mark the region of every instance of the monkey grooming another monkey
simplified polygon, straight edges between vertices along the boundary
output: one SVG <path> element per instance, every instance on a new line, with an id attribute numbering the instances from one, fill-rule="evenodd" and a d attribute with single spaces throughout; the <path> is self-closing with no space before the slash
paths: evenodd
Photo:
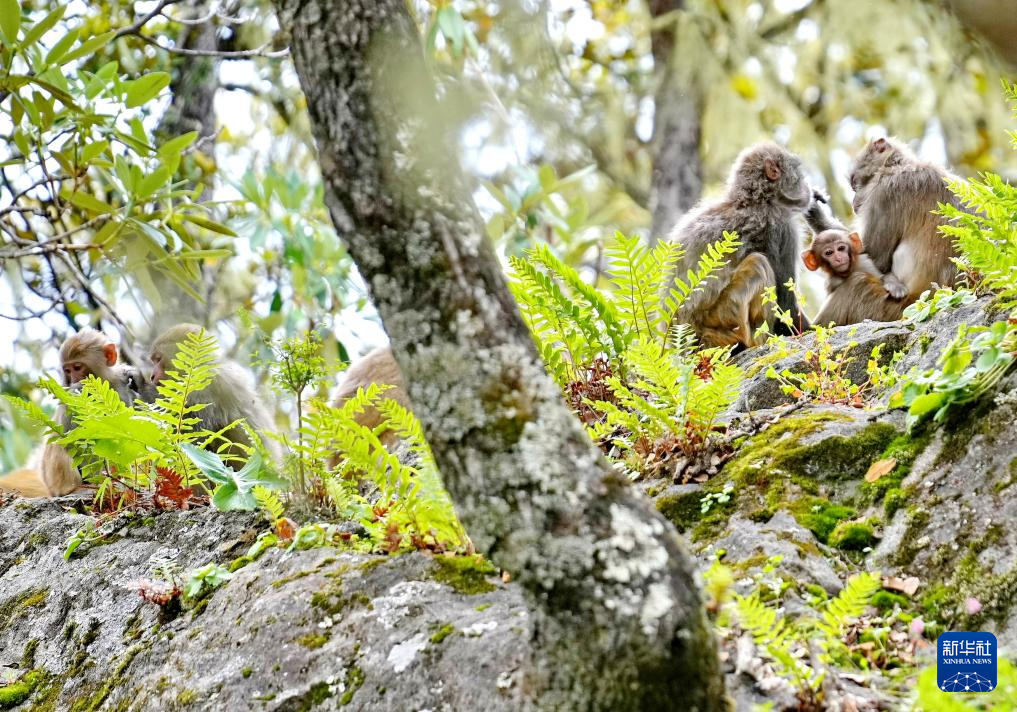
<path id="1" fill-rule="evenodd" d="M 913 301 L 934 283 L 944 287 L 954 286 L 957 269 L 951 260 L 957 255 L 951 241 L 937 230 L 946 220 L 933 212 L 940 202 L 959 206 L 959 202 L 944 182 L 951 175 L 935 164 L 920 161 L 905 145 L 893 139 L 879 138 L 869 143 L 855 160 L 850 176 L 850 184 L 855 193 L 852 206 L 859 219 L 860 231 L 868 254 L 881 274 L 891 273 L 908 289 L 906 302 Z M 829 229 L 846 229 L 816 205 L 806 213 L 808 221 L 817 234 Z"/>
<path id="2" fill-rule="evenodd" d="M 762 302 L 763 291 L 769 287 L 776 287 L 778 308 L 789 311 L 796 327 L 806 329 L 810 324 L 801 312 L 794 293 L 784 285 L 795 276 L 801 241 L 797 217 L 812 205 L 813 193 L 807 182 L 798 157 L 774 143 L 764 142 L 745 149 L 734 163 L 724 197 L 700 204 L 674 227 L 669 239 L 681 243 L 685 252 L 676 269 L 675 278 L 682 277 L 695 267 L 709 245 L 722 238 L 724 231 L 737 232 L 741 243 L 726 265 L 687 297 L 676 316 L 676 322 L 691 324 L 703 346 L 755 345 L 754 332 L 763 322 L 772 323 L 772 314 Z"/>
<path id="3" fill-rule="evenodd" d="M 149 379 L 138 369 L 118 362 L 118 351 L 116 346 L 104 333 L 87 328 L 65 340 L 60 349 L 61 365 L 65 386 L 73 390 L 80 388 L 81 382 L 90 375 L 106 380 L 129 407 L 138 399 L 149 401 L 154 400 L 155 390 Z M 30 496 L 59 496 L 74 491 L 82 482 L 81 475 L 67 451 L 58 444 L 47 442 L 31 455 L 27 466 L 0 478 L 0 488 L 17 491 Z M 55 417 L 67 431 L 74 426 L 65 407 L 61 405 Z"/>
<path id="4" fill-rule="evenodd" d="M 200 419 L 197 429 L 218 432 L 239 419 L 244 419 L 252 430 L 259 433 L 272 429 L 272 418 L 262 399 L 255 391 L 253 378 L 249 371 L 233 361 L 218 358 L 215 367 L 216 371 L 214 379 L 205 389 L 192 393 L 187 401 L 189 405 L 206 404 L 205 408 L 195 412 L 194 416 Z M 198 334 L 203 330 L 199 325 L 183 323 L 169 328 L 155 340 L 151 348 L 150 358 L 154 366 L 153 380 L 157 383 L 165 378 L 167 370 L 173 370 L 172 361 L 176 357 L 179 346 L 191 334 Z M 222 433 L 224 438 L 237 445 L 251 447 L 253 443 L 243 427 L 235 426 Z M 272 459 L 278 461 L 280 457 L 278 443 L 266 437 L 261 439 Z M 231 446 L 225 450 L 226 455 L 243 456 L 247 453 L 243 448 Z M 218 450 L 222 442 L 210 442 L 209 449 Z M 239 469 L 241 465 L 234 458 L 230 458 L 232 467 Z"/>
<path id="5" fill-rule="evenodd" d="M 828 297 L 815 320 L 817 324 L 826 325 L 832 322 L 839 325 L 856 323 L 865 319 L 890 321 L 898 319 L 909 302 L 901 299 L 907 295 L 907 288 L 892 274 L 882 274 L 864 251 L 864 246 L 857 232 L 848 233 L 844 230 L 830 229 L 818 234 L 802 257 L 803 262 L 810 271 L 822 270 L 826 274 Z"/>

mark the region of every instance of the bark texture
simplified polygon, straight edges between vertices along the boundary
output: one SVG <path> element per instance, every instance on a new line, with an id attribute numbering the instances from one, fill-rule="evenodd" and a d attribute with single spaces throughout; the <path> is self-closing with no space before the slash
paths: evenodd
<path id="1" fill-rule="evenodd" d="M 715 648 L 692 577 L 692 564 L 674 530 L 604 460 L 565 405 L 538 356 L 484 233 L 443 121 L 415 26 L 402 0 L 277 0 L 276 4 L 307 99 L 332 218 L 371 291 L 450 492 L 475 544 L 523 585 L 534 611 L 532 632 L 535 657 L 528 662 L 526 688 L 532 706 L 545 709 L 666 709 L 682 699 L 684 710 L 713 710 L 725 707 Z"/>
<path id="2" fill-rule="evenodd" d="M 701 102 L 694 84 L 680 68 L 675 55 L 674 22 L 652 33 L 651 40 L 658 83 L 654 105 L 654 156 L 651 182 L 650 209 L 652 214 L 651 243 L 666 237 L 679 218 L 695 205 L 701 195 L 703 183 L 700 149 L 701 127 Z M 650 13 L 654 19 L 684 9 L 685 0 L 649 0 Z"/>

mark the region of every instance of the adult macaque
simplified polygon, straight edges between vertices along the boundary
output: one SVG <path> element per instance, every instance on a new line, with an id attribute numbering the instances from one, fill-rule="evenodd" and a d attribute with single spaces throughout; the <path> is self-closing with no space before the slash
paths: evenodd
<path id="1" fill-rule="evenodd" d="M 87 328 L 65 340 L 60 349 L 61 367 L 65 386 L 72 390 L 79 389 L 83 380 L 91 375 L 106 380 L 129 407 L 138 399 L 149 401 L 154 399 L 155 391 L 151 382 L 138 368 L 118 363 L 118 348 L 104 333 Z M 59 496 L 71 492 L 81 485 L 82 479 L 72 459 L 63 447 L 49 441 L 31 455 L 27 466 L 0 478 L 0 488 L 14 490 L 30 496 Z M 75 426 L 64 407 L 60 406 L 55 417 L 67 431 Z"/>
<path id="2" fill-rule="evenodd" d="M 913 300 L 935 283 L 942 287 L 953 286 L 957 269 L 951 260 L 956 254 L 951 241 L 937 231 L 946 220 L 933 212 L 941 202 L 958 205 L 958 199 L 947 188 L 945 181 L 950 176 L 943 168 L 931 163 L 919 161 L 905 145 L 893 139 L 881 138 L 869 143 L 856 159 L 850 175 L 850 184 L 855 193 L 852 205 L 859 220 L 860 230 L 867 251 L 879 273 L 891 273 L 905 285 L 908 299 Z M 846 229 L 817 206 L 806 214 L 810 224 L 817 233 L 830 229 Z"/>
<path id="3" fill-rule="evenodd" d="M 395 401 L 408 409 L 410 405 L 403 376 L 389 347 L 382 347 L 373 350 L 351 364 L 345 372 L 333 400 L 334 406 L 339 407 L 357 392 L 358 388 L 365 388 L 371 384 L 387 385 L 392 386 L 383 392 L 382 397 Z M 382 420 L 382 415 L 375 407 L 369 407 L 356 417 L 357 423 L 372 429 L 378 426 Z M 382 443 L 390 446 L 396 438 L 389 430 L 381 435 Z"/>
<path id="4" fill-rule="evenodd" d="M 907 288 L 892 274 L 882 274 L 864 250 L 864 246 L 858 233 L 831 228 L 817 235 L 808 249 L 802 256 L 803 262 L 810 271 L 822 270 L 826 276 L 828 297 L 815 320 L 816 324 L 851 324 L 867 319 L 890 321 L 899 319 L 907 302 Z"/>
<path id="5" fill-rule="evenodd" d="M 207 405 L 193 415 L 201 420 L 195 427 L 212 432 L 218 432 L 239 419 L 244 419 L 251 429 L 260 434 L 272 428 L 272 419 L 269 411 L 255 390 L 253 378 L 249 371 L 233 361 L 219 358 L 215 365 L 216 373 L 212 383 L 204 389 L 191 394 L 188 403 L 192 405 L 201 403 Z M 203 329 L 197 325 L 184 323 L 171 327 L 158 337 L 151 347 L 150 358 L 154 366 L 153 379 L 157 384 L 166 377 L 167 370 L 173 370 L 172 361 L 176 357 L 179 346 L 190 334 L 199 334 Z M 243 427 L 234 426 L 222 433 L 224 439 L 241 446 L 250 447 L 254 444 Z M 266 437 L 261 440 L 272 458 L 278 460 L 280 455 L 277 443 Z M 229 447 L 224 452 L 228 455 L 245 455 L 245 449 Z M 222 441 L 209 443 L 209 449 L 218 451 Z M 232 463 L 239 469 L 239 462 Z"/>
<path id="6" fill-rule="evenodd" d="M 687 297 L 677 316 L 677 322 L 690 324 L 704 346 L 755 345 L 754 332 L 761 324 L 773 321 L 770 312 L 762 303 L 763 291 L 769 287 L 776 287 L 778 308 L 789 311 L 796 327 L 808 329 L 808 322 L 800 310 L 795 295 L 784 284 L 795 275 L 801 240 L 797 218 L 813 202 L 813 193 L 805 178 L 799 158 L 776 144 L 763 142 L 744 150 L 733 165 L 724 197 L 703 203 L 689 213 L 676 225 L 669 238 L 683 245 L 685 253 L 676 270 L 676 277 L 682 277 L 695 267 L 709 244 L 721 239 L 724 231 L 738 232 L 741 244 L 725 266 Z"/>

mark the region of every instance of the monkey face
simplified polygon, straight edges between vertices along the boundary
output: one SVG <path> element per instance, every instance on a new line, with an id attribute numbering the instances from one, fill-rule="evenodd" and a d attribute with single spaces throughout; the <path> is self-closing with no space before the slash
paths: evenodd
<path id="1" fill-rule="evenodd" d="M 160 383 L 165 378 L 166 374 L 161 354 L 155 351 L 150 354 L 150 359 L 153 365 L 152 379 L 154 383 Z"/>
<path id="2" fill-rule="evenodd" d="M 877 182 L 877 176 L 882 169 L 895 165 L 901 161 L 902 155 L 907 149 L 893 141 L 883 138 L 879 138 L 869 143 L 856 158 L 849 179 L 850 184 L 855 193 L 852 202 L 853 209 L 857 215 L 866 202 L 873 187 Z"/>
<path id="3" fill-rule="evenodd" d="M 779 199 L 783 204 L 796 209 L 805 209 L 809 207 L 812 201 L 812 189 L 807 180 L 800 159 L 796 156 L 785 152 L 780 161 L 782 165 L 776 184 Z"/>
<path id="4" fill-rule="evenodd" d="M 833 272 L 839 275 L 844 275 L 849 273 L 851 269 L 852 252 L 849 244 L 845 242 L 839 241 L 829 245 L 822 251 L 822 256 Z"/>
<path id="5" fill-rule="evenodd" d="M 79 361 L 72 361 L 63 363 L 63 371 L 65 382 L 65 386 L 70 386 L 78 383 L 93 373 L 86 363 Z"/>

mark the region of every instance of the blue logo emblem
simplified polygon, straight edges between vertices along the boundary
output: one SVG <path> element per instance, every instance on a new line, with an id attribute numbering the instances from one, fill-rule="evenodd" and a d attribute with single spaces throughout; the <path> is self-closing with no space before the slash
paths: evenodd
<path id="1" fill-rule="evenodd" d="M 945 692 L 986 692 L 995 689 L 997 682 L 997 642 L 994 634 L 979 632 L 949 632 L 940 634 L 937 640 L 937 681 L 939 689 Z"/>

